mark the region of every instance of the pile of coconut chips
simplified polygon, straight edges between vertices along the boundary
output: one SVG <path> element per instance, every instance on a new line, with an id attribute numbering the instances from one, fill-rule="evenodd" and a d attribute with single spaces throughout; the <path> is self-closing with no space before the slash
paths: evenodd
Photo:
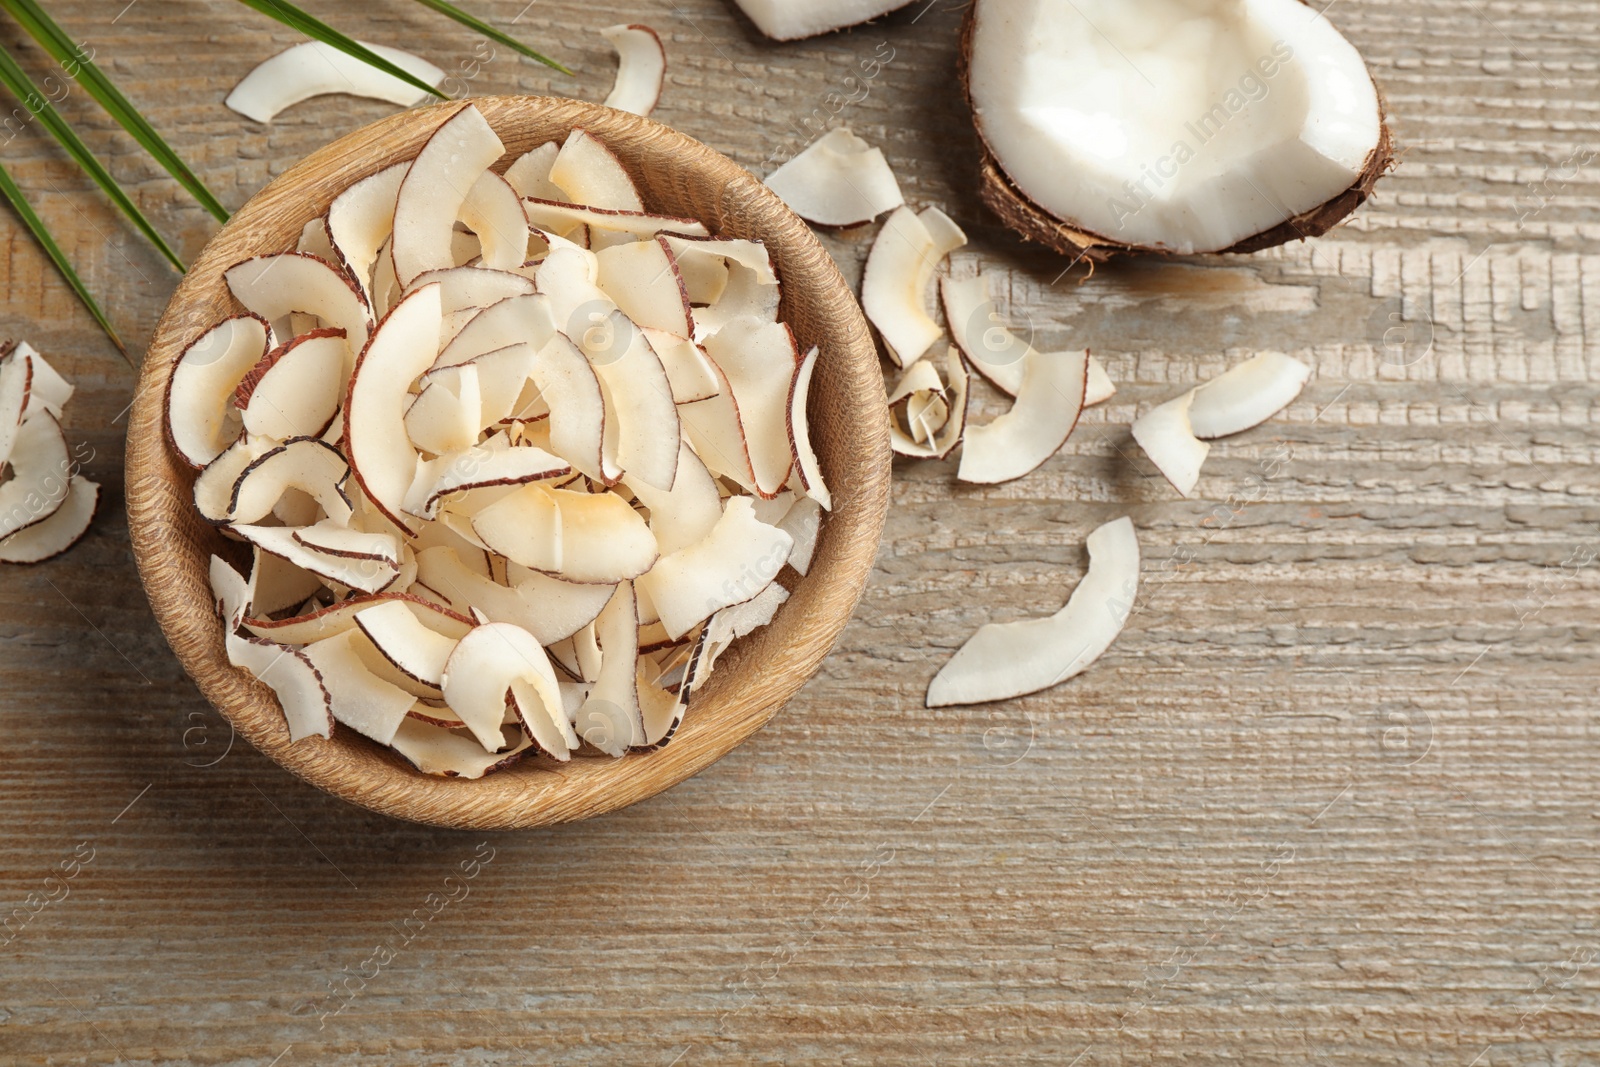
<path id="1" fill-rule="evenodd" d="M 736 639 L 769 622 L 788 595 L 779 573 L 806 574 L 830 497 L 808 438 L 807 399 L 818 351 L 801 352 L 779 316 L 780 281 L 761 243 L 714 236 L 698 221 L 648 213 L 635 183 L 608 148 L 581 128 L 494 171 L 506 149 L 474 106 L 456 111 L 414 159 L 357 181 L 306 227 L 295 250 L 236 263 L 225 280 L 244 312 L 214 325 L 180 355 L 171 378 L 167 417 L 173 447 L 195 469 L 195 506 L 252 560 L 244 571 L 214 556 L 210 576 L 230 660 L 276 692 L 293 741 L 346 726 L 398 752 L 423 772 L 475 778 L 534 752 L 565 761 L 586 747 L 613 756 L 667 744 L 720 654 Z"/>
<path id="2" fill-rule="evenodd" d="M 27 564 L 43 562 L 66 551 L 86 534 L 98 504 L 99 486 L 78 473 L 78 463 L 70 452 L 59 420 L 75 389 L 26 341 L 0 345 L 0 563 Z"/>

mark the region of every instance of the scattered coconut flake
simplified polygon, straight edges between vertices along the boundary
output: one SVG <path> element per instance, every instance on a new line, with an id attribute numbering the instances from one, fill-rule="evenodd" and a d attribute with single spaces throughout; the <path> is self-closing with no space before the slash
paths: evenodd
<path id="1" fill-rule="evenodd" d="M 1089 569 L 1061 610 L 1049 618 L 983 625 L 933 678 L 925 701 L 929 708 L 989 702 L 1023 696 L 1058 684 L 1083 672 L 1109 647 L 1124 627 L 1137 594 L 1140 552 L 1132 521 L 1125 517 L 1099 527 L 1088 536 Z"/>
<path id="2" fill-rule="evenodd" d="M 1023 376 L 1012 409 L 986 425 L 966 427 L 958 476 L 963 481 L 992 485 L 1020 477 L 1039 467 L 1060 449 L 1074 429 L 1083 408 L 1088 376 L 1088 352 L 1040 353 L 1029 348 L 1023 359 Z"/>
<path id="3" fill-rule="evenodd" d="M 901 367 L 912 364 L 943 336 L 943 331 L 926 310 L 927 293 L 939 264 L 954 250 L 966 244 L 965 234 L 937 208 L 928 208 L 919 215 L 903 205 L 889 216 L 875 240 L 864 270 L 861 291 L 863 309 L 883 338 L 891 356 Z"/>
<path id="4" fill-rule="evenodd" d="M 905 203 L 897 182 L 882 152 L 856 136 L 847 126 L 830 131 L 769 175 L 765 183 L 801 218 L 821 226 L 846 227 L 863 224 Z"/>
<path id="5" fill-rule="evenodd" d="M 1091 354 L 1089 358 L 1088 378 L 1084 407 L 1094 406 L 1108 400 L 1116 393 L 1116 388 L 1104 366 L 1099 359 Z"/>
<path id="6" fill-rule="evenodd" d="M 429 95 L 414 86 L 320 41 L 310 41 L 297 44 L 259 64 L 240 81 L 224 102 L 227 107 L 259 123 L 270 123 L 282 110 L 317 96 L 336 93 L 382 100 L 407 108 L 421 103 Z M 444 81 L 444 70 L 412 53 L 381 45 L 361 42 L 365 47 L 434 88 Z"/>
<path id="7" fill-rule="evenodd" d="M 604 102 L 605 106 L 645 116 L 649 115 L 659 100 L 663 88 L 666 66 L 666 55 L 660 37 L 653 28 L 641 24 L 618 24 L 600 31 L 618 52 L 619 65 L 613 88 Z"/>
<path id="8" fill-rule="evenodd" d="M 1193 436 L 1206 440 L 1232 435 L 1252 428 L 1266 421 L 1288 406 L 1301 392 L 1311 373 L 1309 366 L 1283 353 L 1266 351 L 1239 364 L 1196 388 L 1189 414 Z"/>
<path id="9" fill-rule="evenodd" d="M 1194 436 L 1190 415 L 1190 411 L 1196 395 L 1193 389 L 1154 408 L 1136 419 L 1131 427 L 1133 437 L 1162 474 L 1187 499 L 1198 482 L 1201 467 L 1210 450 L 1210 445 Z"/>
<path id="10" fill-rule="evenodd" d="M 896 410 L 897 401 L 903 399 L 909 411 L 909 400 L 919 392 L 926 397 L 936 393 L 941 399 L 945 413 L 942 425 L 925 424 L 920 439 L 901 426 L 899 419 L 892 418 L 890 426 L 891 447 L 898 454 L 913 458 L 946 458 L 961 442 L 965 434 L 969 388 L 969 375 L 957 347 L 947 346 L 945 375 L 942 383 L 930 360 L 923 358 L 908 368 L 890 396 L 892 412 Z"/>
<path id="11" fill-rule="evenodd" d="M 25 564 L 39 563 L 61 554 L 78 542 L 88 530 L 98 503 L 99 486 L 80 475 L 72 475 L 65 498 L 51 515 L 0 540 L 0 563 Z"/>

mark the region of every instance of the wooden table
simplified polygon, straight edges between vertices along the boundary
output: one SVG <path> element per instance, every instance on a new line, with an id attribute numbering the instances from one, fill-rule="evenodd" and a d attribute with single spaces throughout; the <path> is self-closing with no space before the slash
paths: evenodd
<path id="1" fill-rule="evenodd" d="M 1596 217 L 1600 2 L 1337 0 L 1328 13 L 1367 55 L 1387 95 L 1404 160 L 1370 205 L 1324 239 L 1251 256 L 1104 267 L 1091 278 L 1015 241 L 974 201 L 974 142 L 953 75 L 960 2 L 936 0 L 852 33 L 770 47 L 721 0 L 473 0 L 473 8 L 583 71 L 570 80 L 503 53 L 483 63 L 480 39 L 410 3 L 311 6 L 367 40 L 415 48 L 453 71 L 481 60 L 471 91 L 604 96 L 614 64 L 598 28 L 642 19 L 663 32 L 672 65 L 658 117 L 759 169 L 838 120 L 885 149 L 912 203 L 942 205 L 974 238 L 957 265 L 1002 271 L 1012 319 L 1052 347 L 1091 346 L 1120 386 L 1055 459 L 1023 481 L 988 491 L 954 485 L 953 463 L 901 463 L 881 561 L 856 619 L 816 680 L 764 733 L 699 778 L 619 816 L 545 832 L 470 836 L 387 821 L 312 791 L 230 736 L 178 668 L 150 617 L 130 557 L 120 495 L 121 415 L 134 379 L 8 213 L 0 333 L 27 336 L 79 383 L 67 426 L 107 495 L 90 538 L 59 562 L 0 571 L 0 913 L 10 913 L 66 864 L 66 894 L 14 924 L 0 953 L 0 1061 L 57 1064 L 965 1063 L 1580 1064 L 1600 1059 L 1600 769 L 1595 761 L 1600 528 L 1592 435 L 1600 354 L 1600 224 Z M 329 97 L 258 128 L 220 106 L 236 79 L 294 35 L 223 0 L 70 0 L 49 5 L 231 207 L 309 150 L 390 110 L 383 105 Z M 1134 517 L 1146 555 L 1143 599 L 1125 634 L 1089 674 L 1047 693 L 990 707 L 925 711 L 921 697 L 936 667 L 981 623 L 1055 611 L 1083 571 L 1086 532 L 1121 513 Z M 1315 379 L 1282 417 L 1215 448 L 1194 500 L 1180 501 L 1130 442 L 1131 417 L 1246 354 L 1270 347 L 1310 361 Z M 124 335 L 142 346 L 176 278 L 34 127 L 3 151 Z M 189 258 L 214 224 L 76 88 L 60 106 Z M 828 240 L 847 275 L 859 274 L 871 228 Z M 5 20 L 0 40 L 41 77 L 49 63 Z M 861 79 L 862 61 L 890 56 L 877 78 Z M 974 417 L 1003 410 L 985 391 Z"/>

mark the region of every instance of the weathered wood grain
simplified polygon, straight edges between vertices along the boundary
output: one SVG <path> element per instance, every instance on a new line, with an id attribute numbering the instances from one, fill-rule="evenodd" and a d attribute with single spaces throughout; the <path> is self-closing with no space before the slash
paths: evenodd
<path id="1" fill-rule="evenodd" d="M 662 30 L 672 65 L 658 117 L 756 169 L 801 147 L 825 118 L 882 145 L 914 203 L 940 203 L 974 237 L 954 268 L 1004 270 L 1012 315 L 1049 343 L 1092 345 L 1121 387 L 1047 467 L 1015 485 L 978 490 L 953 485 L 954 463 L 896 464 L 895 506 L 867 599 L 822 672 L 782 716 L 723 762 L 665 795 L 594 823 L 487 838 L 494 859 L 349 1001 L 329 995 L 444 884 L 485 838 L 417 828 L 363 813 L 297 782 L 228 734 L 175 665 L 139 592 L 120 509 L 121 413 L 133 379 L 13 222 L 3 222 L 4 333 L 25 333 L 79 382 L 68 433 L 92 444 L 106 505 L 88 541 L 48 567 L 0 570 L 0 739 L 6 759 L 0 915 L 10 913 L 86 840 L 94 860 L 0 949 L 0 1061 L 20 1063 L 602 1063 L 1577 1064 L 1600 1060 L 1600 768 L 1596 764 L 1600 506 L 1594 437 L 1600 363 L 1600 168 L 1563 164 L 1600 148 L 1600 2 L 1339 0 L 1328 10 L 1383 81 L 1403 162 L 1352 221 L 1320 240 L 1242 258 L 1061 273 L 1060 259 L 1019 245 L 977 205 L 974 145 L 952 73 L 960 3 L 931 0 L 849 34 L 771 48 L 721 0 L 474 0 L 473 9 L 579 67 L 573 80 L 501 54 L 484 65 L 472 90 L 603 96 L 613 68 L 598 28 L 637 19 Z M 235 79 L 292 35 L 223 0 L 50 5 L 233 208 L 290 162 L 389 109 L 337 98 L 301 106 L 264 131 L 219 106 Z M 1060 689 L 990 708 L 923 711 L 920 697 L 937 666 L 979 623 L 1054 610 L 1081 573 L 1087 530 L 1123 512 L 1138 524 L 1147 561 L 1141 609 L 1096 669 Z M 1130 443 L 1131 416 L 1241 354 L 1271 346 L 1317 367 L 1307 392 L 1278 420 L 1215 449 L 1194 501 L 1178 501 Z M 33 128 L 3 152 L 127 337 L 146 337 L 177 279 Z M 60 106 L 190 258 L 214 227 L 84 95 Z M 371 40 L 415 48 L 453 69 L 479 41 L 414 4 L 306 5 Z M 834 120 L 827 101 L 883 46 L 895 57 Z M 871 230 L 826 238 L 847 277 L 858 275 Z M 0 40 L 41 75 L 48 63 L 3 21 Z"/>

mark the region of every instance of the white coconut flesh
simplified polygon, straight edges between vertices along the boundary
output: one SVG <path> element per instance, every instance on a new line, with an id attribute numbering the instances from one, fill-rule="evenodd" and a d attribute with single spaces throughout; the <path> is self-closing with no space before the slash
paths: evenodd
<path id="1" fill-rule="evenodd" d="M 7 465 L 11 477 L 0 485 L 0 539 L 11 537 L 49 519 L 66 501 L 74 468 L 64 434 L 54 416 L 46 411 L 23 421 L 16 433 Z"/>
<path id="2" fill-rule="evenodd" d="M 1292 0 L 977 0 L 970 42 L 969 90 L 980 135 L 1007 177 L 1026 198 L 1062 222 L 1119 244 L 1188 253 L 1221 251 L 1334 199 L 1357 182 L 1381 142 L 1381 114 L 1375 86 L 1359 54 L 1320 13 Z"/>
<path id="3" fill-rule="evenodd" d="M 6 345 L 0 360 L 0 563 L 31 564 L 44 562 L 72 547 L 87 532 L 98 505 L 99 486 L 80 475 L 58 420 L 75 389 L 31 345 L 23 341 Z"/>
<path id="4" fill-rule="evenodd" d="M 763 34 L 776 40 L 793 40 L 814 36 L 866 22 L 906 6 L 912 0 L 736 0 L 739 6 Z"/>
<path id="5" fill-rule="evenodd" d="M 375 68 L 327 44 L 313 41 L 295 45 L 259 64 L 244 77 L 224 101 L 227 107 L 259 123 L 269 123 L 285 109 L 317 96 L 337 93 L 385 101 L 404 107 L 412 107 L 426 99 L 428 94 L 399 78 Z M 444 80 L 444 71 L 421 57 L 392 47 L 362 42 L 365 47 L 427 84 L 436 87 Z"/>
<path id="6" fill-rule="evenodd" d="M 801 219 L 826 227 L 847 227 L 863 224 L 905 203 L 899 185 L 881 150 L 862 140 L 847 127 L 839 127 L 827 133 L 767 176 L 766 183 Z"/>
<path id="7" fill-rule="evenodd" d="M 832 495 L 825 482 L 820 462 L 811 444 L 809 428 L 809 396 L 816 368 L 820 359 L 820 349 L 814 345 L 801 359 L 793 379 L 788 405 L 788 432 L 795 459 L 794 468 L 796 482 L 800 490 L 819 503 L 824 510 L 832 510 Z"/>
<path id="8" fill-rule="evenodd" d="M 940 378 L 937 368 L 925 357 L 907 368 L 890 394 L 891 420 L 891 447 L 898 454 L 917 459 L 946 458 L 962 440 L 966 424 L 969 388 L 969 374 L 957 348 L 951 345 L 946 350 L 944 379 Z M 919 396 L 929 401 L 938 397 L 942 411 L 942 420 L 924 417 L 918 426 L 902 426 L 910 421 L 910 402 Z M 930 408 L 923 407 L 925 417 Z"/>
<path id="9" fill-rule="evenodd" d="M 1236 365 L 1222 374 L 1149 411 L 1132 424 L 1133 437 L 1160 471 L 1185 498 L 1193 492 L 1212 439 L 1236 434 L 1260 425 L 1289 405 L 1300 393 L 1311 374 L 1309 366 L 1283 353 L 1267 351 Z"/>
<path id="10" fill-rule="evenodd" d="M 880 333 L 893 359 L 903 367 L 916 362 L 943 336 L 943 330 L 927 311 L 928 293 L 938 266 L 952 251 L 967 244 L 965 234 L 938 208 L 927 208 L 920 215 L 903 206 L 888 217 L 875 240 L 864 270 L 861 293 L 863 310 Z"/>
<path id="11" fill-rule="evenodd" d="M 0 563 L 27 564 L 40 563 L 64 552 L 78 542 L 87 532 L 96 510 L 99 496 L 99 486 L 80 475 L 72 475 L 65 498 L 49 516 L 0 539 Z"/>
<path id="12" fill-rule="evenodd" d="M 196 468 L 196 508 L 253 553 L 247 574 L 214 562 L 213 597 L 235 663 L 267 675 L 297 738 L 344 727 L 393 748 L 427 773 L 479 777 L 530 753 L 565 760 L 584 747 L 618 757 L 671 739 L 708 667 L 698 666 L 705 619 L 730 605 L 756 601 L 733 632 L 761 626 L 785 594 L 775 582 L 781 569 L 808 570 L 823 523 L 821 476 L 804 418 L 815 349 L 802 358 L 777 312 L 782 296 L 771 258 L 761 243 L 713 236 L 699 221 L 649 212 L 629 172 L 602 142 L 582 131 L 516 159 L 504 178 L 490 170 L 503 149 L 474 107 L 452 113 L 413 160 L 375 173 L 336 196 L 327 215 L 303 226 L 295 252 L 247 260 L 226 272 L 232 292 L 251 312 L 219 323 L 179 357 L 167 413 L 174 446 Z M 65 453 L 41 431 L 64 392 L 45 367 L 37 400 L 24 374 L 0 362 L 0 426 L 41 405 L 15 425 L 10 493 Z M 55 523 L 35 522 L 41 546 L 69 538 L 93 510 L 93 484 L 72 482 Z"/>
<path id="13" fill-rule="evenodd" d="M 1041 353 L 1031 350 L 1025 355 L 1022 382 L 1011 410 L 986 424 L 965 426 L 958 479 L 981 484 L 995 484 L 1019 478 L 1040 466 L 1060 449 L 1074 429 L 1084 406 L 1088 374 L 1088 352 Z"/>
<path id="14" fill-rule="evenodd" d="M 1122 630 L 1136 600 L 1140 562 L 1139 544 L 1132 522 L 1126 516 L 1097 528 L 1087 538 L 1089 569 L 1061 610 L 1048 618 L 983 625 L 933 678 L 925 701 L 929 708 L 983 703 L 1022 696 L 1054 686 L 1083 672 L 1110 647 Z"/>
<path id="15" fill-rule="evenodd" d="M 19 340 L 5 362 L 20 361 L 27 364 L 27 401 L 21 416 L 26 418 L 42 410 L 47 411 L 59 420 L 62 416 L 65 406 L 75 393 L 75 387 L 64 377 L 28 342 Z M 0 455 L 0 463 L 5 462 Z"/>
<path id="16" fill-rule="evenodd" d="M 600 31 L 618 52 L 619 66 L 612 90 L 604 101 L 605 106 L 645 116 L 649 115 L 659 101 L 666 71 L 666 54 L 656 30 L 641 24 L 618 24 Z"/>

